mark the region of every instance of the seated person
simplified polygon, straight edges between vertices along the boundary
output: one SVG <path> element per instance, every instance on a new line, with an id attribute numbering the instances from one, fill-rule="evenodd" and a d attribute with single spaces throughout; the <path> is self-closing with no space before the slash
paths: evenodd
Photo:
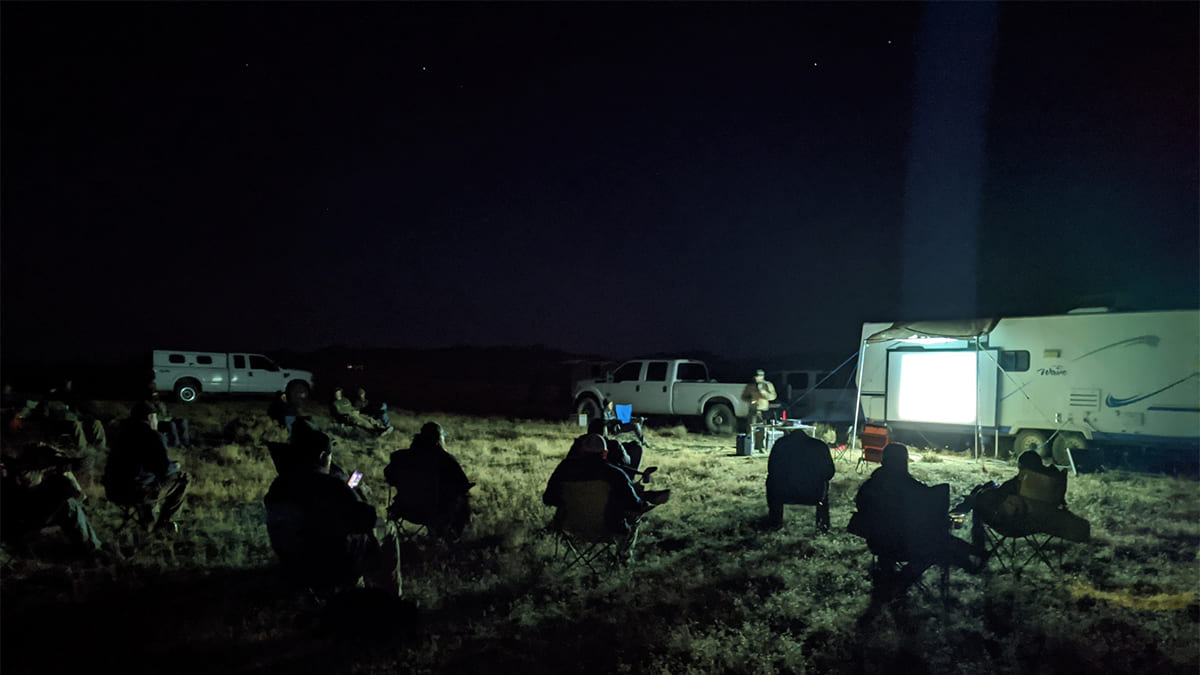
<path id="1" fill-rule="evenodd" d="M 613 436 L 628 432 L 634 433 L 639 443 L 645 447 L 650 447 L 644 438 L 643 425 L 645 417 L 631 417 L 629 422 L 622 422 L 619 418 L 615 409 L 615 403 L 610 399 L 605 399 L 602 412 L 602 418 L 606 426 L 607 433 Z"/>
<path id="2" fill-rule="evenodd" d="M 979 564 L 971 559 L 972 548 L 967 542 L 952 535 L 949 529 L 949 486 L 945 484 L 929 487 L 914 478 L 908 473 L 908 452 L 905 445 L 890 442 L 883 450 L 881 464 L 863 484 L 856 496 L 857 511 L 852 517 L 847 531 L 866 538 L 869 549 L 878 559 L 878 565 L 872 569 L 873 591 L 877 597 L 888 596 L 906 589 L 934 564 L 953 564 L 974 572 Z"/>
<path id="3" fill-rule="evenodd" d="M 643 447 L 640 443 L 633 441 L 623 443 L 608 435 L 608 425 L 603 419 L 595 419 L 590 422 L 586 434 L 581 435 L 575 439 L 576 443 L 590 435 L 597 435 L 603 437 L 607 452 L 606 458 L 608 462 L 620 468 L 627 473 L 632 480 L 639 466 L 644 452 Z"/>
<path id="4" fill-rule="evenodd" d="M 379 431 L 385 433 L 389 431 L 377 420 L 366 416 L 354 409 L 353 403 L 344 397 L 343 389 L 339 387 L 334 390 L 334 396 L 331 402 L 331 416 L 336 423 L 341 424 L 355 426 L 371 431 Z"/>
<path id="5" fill-rule="evenodd" d="M 287 394 L 283 391 L 277 391 L 267 411 L 268 417 L 275 422 L 278 426 L 287 430 L 289 440 L 291 440 L 293 431 L 293 426 L 299 414 L 296 405 L 288 399 Z"/>
<path id="6" fill-rule="evenodd" d="M 575 443 L 565 459 L 556 467 L 549 480 L 542 499 L 545 505 L 557 508 L 552 527 L 560 527 L 564 516 L 563 509 L 566 503 L 564 496 L 565 485 L 597 481 L 608 484 L 609 491 L 604 507 L 604 528 L 607 534 L 620 538 L 618 554 L 621 559 L 627 561 L 631 559 L 633 546 L 636 542 L 638 522 L 643 514 L 653 508 L 655 504 L 641 496 L 626 473 L 606 461 L 607 451 L 602 436 L 590 434 Z"/>
<path id="7" fill-rule="evenodd" d="M 366 395 L 365 389 L 360 387 L 357 391 L 353 403 L 353 408 L 361 414 L 377 421 L 384 427 L 383 435 L 389 434 L 392 430 L 387 412 L 387 403 L 382 403 L 378 406 L 373 406 L 368 399 Z"/>
<path id="8" fill-rule="evenodd" d="M 165 402 L 160 399 L 158 390 L 151 390 L 149 400 L 157 415 L 158 423 L 157 429 L 163 436 L 168 447 L 190 447 L 191 445 L 187 419 L 176 418 L 171 415 Z"/>
<path id="9" fill-rule="evenodd" d="M 264 497 L 268 532 L 272 547 L 279 557 L 284 574 L 294 581 L 316 589 L 335 591 L 355 586 L 361 578 L 368 587 L 382 589 L 393 596 L 401 593 L 398 543 L 393 535 L 385 536 L 382 543 L 375 536 L 377 513 L 347 482 L 331 474 L 332 449 L 327 435 L 316 432 L 304 436 L 302 441 L 293 447 L 293 461 L 284 466 Z"/>
<path id="10" fill-rule="evenodd" d="M 57 526 L 66 534 L 72 546 L 81 554 L 94 554 L 100 551 L 101 543 L 85 514 L 82 502 L 87 498 L 71 470 L 78 465 L 79 460 L 65 455 L 51 446 L 39 445 L 25 451 L 19 456 L 5 456 L 0 467 L 3 477 L 3 489 L 0 493 L 0 518 L 3 522 L 0 532 L 5 543 L 20 545 L 44 528 Z"/>
<path id="11" fill-rule="evenodd" d="M 774 443 L 768 462 L 768 475 L 766 481 L 766 494 L 768 505 L 768 524 L 772 527 L 783 527 L 784 504 L 816 505 L 816 529 L 822 533 L 828 533 L 830 525 L 828 497 L 829 483 L 835 473 L 835 467 L 828 445 L 800 431 L 787 434 Z"/>
<path id="12" fill-rule="evenodd" d="M 67 380 L 59 387 L 51 390 L 39 409 L 46 420 L 59 429 L 71 433 L 75 440 L 77 447 L 81 449 L 89 446 L 106 450 L 108 446 L 106 430 L 100 420 L 94 415 L 85 402 L 76 395 L 71 380 Z"/>
<path id="13" fill-rule="evenodd" d="M 441 426 L 434 422 L 427 422 L 413 440 L 409 449 L 393 452 L 384 471 L 385 480 L 398 491 L 388 510 L 389 517 L 427 526 L 432 535 L 451 540 L 459 538 L 470 520 L 469 489 L 475 485 L 468 480 L 457 459 L 445 450 L 445 434 Z"/>
<path id="14" fill-rule="evenodd" d="M 1018 474 L 998 487 L 979 491 L 975 496 L 974 510 L 977 517 L 973 523 L 973 538 L 977 545 L 981 544 L 983 535 L 980 527 L 984 522 L 1006 536 L 1023 536 L 1037 532 L 1045 532 L 1071 541 L 1086 542 L 1090 537 L 1090 522 L 1067 511 L 1065 503 L 1067 471 L 1044 465 L 1036 451 L 1025 451 L 1018 459 Z"/>
<path id="15" fill-rule="evenodd" d="M 139 511 L 139 522 L 154 531 L 177 531 L 177 524 L 172 521 L 175 514 L 181 507 L 188 483 L 188 474 L 179 471 L 179 464 L 169 458 L 162 436 L 157 431 L 157 415 L 149 402 L 140 402 L 134 405 L 129 418 L 122 427 L 108 459 L 102 481 L 109 501 L 122 506 L 136 506 Z"/>

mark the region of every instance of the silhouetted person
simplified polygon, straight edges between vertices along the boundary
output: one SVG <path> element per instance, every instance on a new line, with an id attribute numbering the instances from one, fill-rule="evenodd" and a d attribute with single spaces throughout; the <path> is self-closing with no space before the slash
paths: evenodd
<path id="1" fill-rule="evenodd" d="M 109 500 L 118 505 L 138 507 L 138 521 L 156 531 L 174 531 L 178 527 L 173 521 L 174 514 L 181 508 L 188 483 L 188 475 L 179 470 L 179 464 L 170 459 L 162 437 L 157 430 L 157 415 L 149 402 L 140 402 L 134 405 L 129 418 L 123 425 L 109 456 L 102 481 Z"/>
<path id="2" fill-rule="evenodd" d="M 173 417 L 166 403 L 160 399 L 158 390 L 151 390 L 150 395 L 150 402 L 156 412 L 158 423 L 157 429 L 163 436 L 168 447 L 191 447 L 191 442 L 187 419 Z"/>
<path id="3" fill-rule="evenodd" d="M 292 437 L 293 431 L 293 426 L 298 416 L 297 406 L 289 400 L 287 394 L 283 391 L 277 391 L 268 409 L 268 417 L 274 421 L 281 427 L 287 429 L 289 441 Z"/>
<path id="4" fill-rule="evenodd" d="M 944 484 L 930 487 L 913 478 L 908 471 L 908 449 L 902 444 L 890 443 L 883 449 L 881 464 L 863 484 L 856 497 L 857 512 L 851 519 L 849 531 L 865 538 L 870 550 L 878 559 L 876 567 L 872 569 L 873 587 L 873 606 L 908 588 L 933 564 L 954 564 L 973 571 L 978 567 L 970 558 L 972 551 L 970 544 L 953 536 L 949 530 L 949 486 Z"/>
<path id="5" fill-rule="evenodd" d="M 434 422 L 427 422 L 413 439 L 410 448 L 393 452 L 384 472 L 386 483 L 396 488 L 396 496 L 388 510 L 389 517 L 427 526 L 432 535 L 452 540 L 460 537 L 470 518 L 469 491 L 474 485 L 467 477 L 456 458 L 445 449 L 445 434 L 441 426 Z"/>
<path id="6" fill-rule="evenodd" d="M 811 437 L 801 430 L 786 435 L 774 443 L 768 462 L 768 475 L 766 481 L 766 494 L 768 506 L 768 525 L 772 527 L 782 527 L 784 520 L 784 504 L 816 505 L 816 529 L 823 533 L 828 532 L 830 525 L 828 495 L 829 483 L 835 473 L 835 467 L 828 445 L 820 440 Z"/>
<path id="7" fill-rule="evenodd" d="M 88 403 L 80 398 L 75 392 L 72 380 L 68 379 L 60 386 L 50 390 L 46 399 L 40 407 L 46 419 L 53 425 L 66 430 L 73 435 L 78 448 L 82 449 L 89 446 L 99 449 L 108 449 L 107 433 L 103 425 L 92 412 Z"/>
<path id="8" fill-rule="evenodd" d="M 1044 532 L 1070 540 L 1083 542 L 1090 538 L 1090 522 L 1071 513 L 1066 506 L 1067 472 L 1044 464 L 1036 451 L 1027 451 L 1018 457 L 1018 474 L 996 488 L 979 490 L 974 495 L 974 510 L 972 538 L 976 546 L 983 546 L 984 538 L 981 527 L 984 522 L 1006 536 L 1023 536 L 1036 532 Z"/>
<path id="9" fill-rule="evenodd" d="M 391 533 L 380 541 L 374 533 L 378 519 L 375 509 L 340 477 L 331 474 L 332 449 L 328 437 L 319 431 L 299 436 L 293 447 L 293 461 L 283 467 L 264 498 L 268 532 L 272 546 L 280 559 L 283 572 L 291 580 L 317 591 L 334 591 L 352 588 L 361 578 L 368 587 L 382 589 L 392 596 L 401 595 L 401 580 L 398 541 Z"/>

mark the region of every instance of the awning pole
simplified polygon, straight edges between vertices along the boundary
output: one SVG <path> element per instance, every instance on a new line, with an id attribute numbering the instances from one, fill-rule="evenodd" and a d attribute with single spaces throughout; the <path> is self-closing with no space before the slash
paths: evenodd
<path id="1" fill-rule="evenodd" d="M 856 380 L 856 403 L 854 413 L 854 419 L 849 448 L 850 452 L 854 452 L 856 447 L 857 439 L 857 426 L 859 419 L 859 413 L 861 405 L 862 375 L 864 366 L 866 337 L 861 341 L 858 353 Z"/>

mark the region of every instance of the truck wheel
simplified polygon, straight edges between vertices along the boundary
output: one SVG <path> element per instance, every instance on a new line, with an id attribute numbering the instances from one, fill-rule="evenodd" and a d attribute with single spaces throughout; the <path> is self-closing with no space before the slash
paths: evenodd
<path id="1" fill-rule="evenodd" d="M 1054 463 L 1061 466 L 1069 466 L 1071 463 L 1071 459 L 1068 455 L 1068 449 L 1073 453 L 1087 448 L 1087 441 L 1082 435 L 1076 432 L 1060 432 L 1055 438 L 1052 445 L 1052 455 Z"/>
<path id="2" fill-rule="evenodd" d="M 185 380 L 176 384 L 175 393 L 179 401 L 186 403 L 191 403 L 196 401 L 200 392 L 200 384 L 194 380 Z"/>
<path id="3" fill-rule="evenodd" d="M 578 401 L 576 408 L 577 414 L 583 414 L 587 416 L 589 423 L 601 416 L 601 409 L 599 404 L 594 398 L 588 397 L 584 397 Z"/>
<path id="4" fill-rule="evenodd" d="M 286 394 L 290 402 L 295 403 L 306 401 L 309 399 L 310 391 L 309 386 L 305 382 L 297 380 L 289 383 L 286 388 Z"/>
<path id="5" fill-rule="evenodd" d="M 1040 430 L 1032 429 L 1025 429 L 1018 433 L 1014 439 L 1012 453 L 1018 457 L 1026 451 L 1033 451 L 1038 452 L 1039 456 L 1046 456 L 1047 452 L 1046 443 L 1046 434 Z"/>
<path id="6" fill-rule="evenodd" d="M 736 421 L 732 408 L 728 404 L 722 403 L 717 403 L 708 407 L 705 412 L 704 419 L 706 429 L 712 434 L 726 435 L 734 432 Z"/>

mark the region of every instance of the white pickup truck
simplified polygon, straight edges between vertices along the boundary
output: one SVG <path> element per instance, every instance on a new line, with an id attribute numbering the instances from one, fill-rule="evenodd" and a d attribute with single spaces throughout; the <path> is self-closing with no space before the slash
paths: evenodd
<path id="1" fill-rule="evenodd" d="M 154 350 L 152 356 L 156 391 L 173 392 L 181 402 L 194 402 L 202 392 L 208 394 L 268 394 L 284 390 L 291 401 L 298 402 L 308 399 L 313 385 L 312 372 L 281 368 L 265 355 L 245 353 L 224 353 L 165 350 Z"/>
<path id="2" fill-rule="evenodd" d="M 700 361 L 680 359 L 660 360 L 648 359 L 625 362 L 603 379 L 582 380 L 575 383 L 573 390 L 574 410 L 593 419 L 601 415 L 602 400 L 608 399 L 617 404 L 631 404 L 635 415 L 661 415 L 702 416 L 706 428 L 712 433 L 732 433 L 736 427 L 736 418 L 745 418 L 749 411 L 748 403 L 740 399 L 745 384 L 720 383 L 710 380 L 706 364 Z"/>

